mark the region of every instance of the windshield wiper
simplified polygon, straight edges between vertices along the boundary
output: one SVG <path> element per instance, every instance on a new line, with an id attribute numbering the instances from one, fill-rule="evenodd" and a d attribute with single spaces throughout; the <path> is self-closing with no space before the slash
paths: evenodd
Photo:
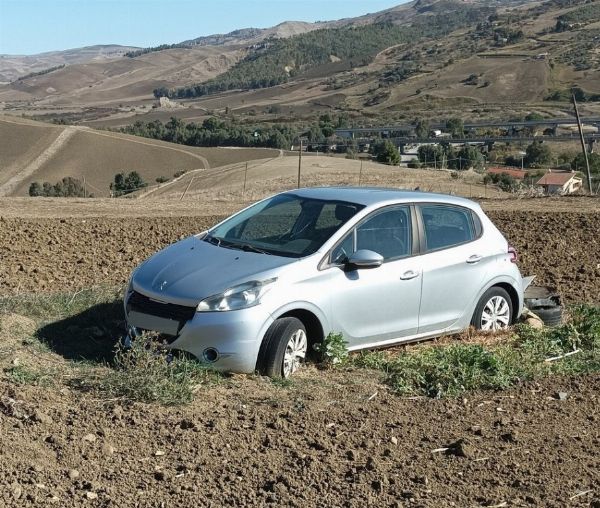
<path id="1" fill-rule="evenodd" d="M 272 253 L 261 249 L 252 245 L 244 243 L 237 243 L 232 241 L 209 235 L 207 235 L 203 240 L 213 244 L 222 247 L 235 249 L 242 250 L 246 252 L 253 252 L 263 254 L 271 255 Z"/>
<path id="2" fill-rule="evenodd" d="M 208 242 L 215 245 L 220 246 L 221 244 L 221 239 L 217 237 L 209 235 L 207 235 L 204 239 L 204 241 Z"/>
<path id="3" fill-rule="evenodd" d="M 267 251 L 261 249 L 249 244 L 234 244 L 236 245 L 232 245 L 232 247 L 241 249 L 242 250 L 248 252 L 252 252 L 270 255 L 271 253 Z"/>

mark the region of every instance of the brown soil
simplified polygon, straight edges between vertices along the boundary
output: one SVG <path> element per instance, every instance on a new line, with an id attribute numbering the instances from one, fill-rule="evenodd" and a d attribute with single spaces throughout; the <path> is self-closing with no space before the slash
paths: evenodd
<path id="1" fill-rule="evenodd" d="M 103 506 L 107 507 L 234 506 L 383 506 L 406 507 L 537 506 L 542 507 L 596 506 L 600 505 L 598 447 L 600 443 L 599 418 L 600 377 L 553 379 L 501 393 L 476 393 L 459 400 L 404 399 L 388 392 L 369 371 L 321 372 L 307 367 L 289 387 L 281 388 L 262 378 L 238 376 L 198 393 L 196 401 L 187 407 L 172 409 L 120 401 L 100 401 L 77 390 L 17 386 L 0 383 L 0 450 L 0 505 L 5 506 Z M 558 400 L 557 391 L 567 392 L 567 400 Z"/>
<path id="2" fill-rule="evenodd" d="M 277 384 L 258 376 L 232 376 L 211 387 L 200 388 L 190 406 L 171 408 L 103 398 L 82 390 L 71 361 L 81 355 L 49 343 L 49 351 L 30 339 L 39 325 L 27 317 L 11 314 L 0 316 L 3 341 L 0 347 L 0 507 L 62 506 L 142 507 L 215 506 L 476 507 L 480 506 L 599 507 L 600 376 L 549 379 L 503 392 L 471 393 L 460 399 L 403 398 L 390 392 L 378 373 L 365 370 L 321 371 L 309 365 L 289 384 Z M 217 202 L 142 200 L 65 200 L 9 198 L 0 200 L 0 294 L 69 290 L 99 284 L 123 283 L 134 265 L 157 249 L 185 235 L 202 230 L 219 219 Z M 538 273 L 541 283 L 556 284 L 568 302 L 600 301 L 600 260 L 598 200 L 586 199 L 486 201 L 490 216 L 521 252 L 523 273 Z M 7 369 L 15 365 L 40 365 L 53 374 L 49 386 L 17 385 L 9 380 Z M 103 351 L 112 350 L 114 338 L 93 338 L 94 346 Z M 241 202 L 220 203 L 221 214 L 241 206 Z M 559 400 L 558 392 L 566 392 L 567 400 Z"/>
<path id="3" fill-rule="evenodd" d="M 100 216 L 109 213 L 109 217 L 87 216 L 96 206 L 81 199 L 81 214 L 77 214 L 77 204 L 72 204 L 67 217 L 61 217 L 61 200 L 28 201 L 40 204 L 37 211 L 24 212 L 25 218 L 18 217 L 18 210 L 2 207 L 2 213 L 7 212 L 0 222 L 0 293 L 73 290 L 94 285 L 124 283 L 132 269 L 140 262 L 157 250 L 181 238 L 201 231 L 218 222 L 224 215 L 201 215 L 205 208 L 192 201 L 178 203 L 151 201 L 124 204 L 123 200 L 99 201 L 96 210 Z M 489 202 L 484 204 L 490 217 L 521 255 L 520 266 L 523 275 L 537 274 L 537 283 L 557 288 L 566 303 L 583 302 L 600 302 L 600 239 L 597 233 L 600 229 L 600 216 L 597 212 L 597 200 L 562 199 L 554 201 L 542 200 Z M 227 212 L 236 207 L 231 203 L 221 203 L 221 211 Z M 1 203 L 24 204 L 22 200 L 5 200 Z M 151 217 L 135 217 L 136 211 Z M 31 213 L 38 213 L 43 218 L 31 218 Z M 213 203 L 210 209 L 216 209 L 220 205 Z M 543 206 L 554 211 L 541 211 Z M 154 215 L 175 215 L 166 218 Z"/>

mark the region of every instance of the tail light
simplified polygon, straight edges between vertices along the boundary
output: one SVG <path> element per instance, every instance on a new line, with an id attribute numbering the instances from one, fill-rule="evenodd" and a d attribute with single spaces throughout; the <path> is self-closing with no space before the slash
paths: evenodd
<path id="1" fill-rule="evenodd" d="M 509 245 L 508 249 L 508 253 L 510 261 L 510 262 L 515 263 L 517 263 L 518 260 L 518 256 L 517 252 L 515 248 Z"/>

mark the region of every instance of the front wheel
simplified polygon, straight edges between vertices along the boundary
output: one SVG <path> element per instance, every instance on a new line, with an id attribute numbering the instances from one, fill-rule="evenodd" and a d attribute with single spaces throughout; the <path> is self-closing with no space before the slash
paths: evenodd
<path id="1" fill-rule="evenodd" d="M 264 375 L 274 378 L 287 378 L 297 371 L 305 360 L 308 348 L 308 341 L 305 327 L 299 319 L 292 317 L 276 319 L 266 333 L 260 350 L 258 370 Z"/>
<path id="2" fill-rule="evenodd" d="M 507 291 L 500 287 L 492 287 L 485 292 L 478 303 L 473 316 L 471 324 L 476 328 L 485 331 L 494 331 L 508 328 L 511 323 L 513 318 L 513 308 L 511 299 Z"/>

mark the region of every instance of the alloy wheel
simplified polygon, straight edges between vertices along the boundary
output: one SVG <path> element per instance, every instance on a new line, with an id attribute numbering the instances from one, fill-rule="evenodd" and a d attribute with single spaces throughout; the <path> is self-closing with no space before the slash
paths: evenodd
<path id="1" fill-rule="evenodd" d="M 296 371 L 297 371 L 306 356 L 308 343 L 306 334 L 304 330 L 298 329 L 291 336 L 286 346 L 283 362 L 283 377 L 287 378 Z"/>
<path id="2" fill-rule="evenodd" d="M 481 330 L 492 331 L 508 328 L 510 320 L 510 306 L 504 297 L 496 295 L 492 297 L 485 305 L 481 317 Z"/>

